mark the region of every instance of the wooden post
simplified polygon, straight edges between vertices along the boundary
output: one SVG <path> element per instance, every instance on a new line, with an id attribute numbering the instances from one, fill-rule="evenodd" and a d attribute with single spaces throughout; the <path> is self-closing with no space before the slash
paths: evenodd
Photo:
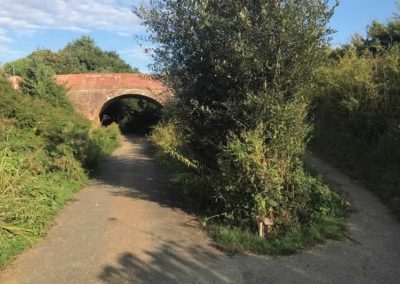
<path id="1" fill-rule="evenodd" d="M 265 222 L 261 221 L 259 223 L 259 236 L 260 238 L 264 238 L 264 223 Z"/>
<path id="2" fill-rule="evenodd" d="M 271 235 L 275 219 L 272 210 L 268 218 L 265 214 L 264 216 L 257 215 L 256 217 L 257 223 L 258 221 L 259 237 L 261 238 L 265 238 L 265 231 L 267 231 L 267 236 Z M 266 225 L 266 229 L 265 227 Z"/>

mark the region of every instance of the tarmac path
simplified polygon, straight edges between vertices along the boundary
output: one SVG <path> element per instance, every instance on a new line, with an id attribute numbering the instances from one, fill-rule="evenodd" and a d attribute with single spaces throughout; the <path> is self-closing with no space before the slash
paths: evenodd
<path id="1" fill-rule="evenodd" d="M 76 195 L 76 200 L 64 208 L 55 219 L 55 224 L 44 239 L 22 254 L 0 273 L 0 284 L 17 283 L 47 284 L 78 283 L 400 283 L 400 222 L 393 217 L 385 206 L 367 190 L 322 161 L 310 155 L 307 159 L 309 164 L 330 183 L 348 193 L 357 211 L 348 218 L 349 238 L 341 242 L 331 241 L 295 255 L 278 257 L 258 256 L 242 253 L 228 256 L 216 249 L 193 217 L 180 209 L 170 189 L 163 169 L 152 161 L 147 144 L 143 139 L 125 136 L 121 147 L 104 163 L 98 177 Z"/>

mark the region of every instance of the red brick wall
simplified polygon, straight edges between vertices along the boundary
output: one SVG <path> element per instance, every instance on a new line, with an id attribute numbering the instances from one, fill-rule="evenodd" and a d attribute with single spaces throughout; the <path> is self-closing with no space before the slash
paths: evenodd
<path id="1" fill-rule="evenodd" d="M 84 74 L 77 74 L 57 75 L 55 79 L 58 83 L 63 85 L 67 88 L 68 96 L 74 107 L 77 111 L 98 125 L 100 112 L 104 105 L 109 101 L 123 95 L 139 95 L 147 97 L 163 104 L 168 100 L 172 98 L 172 93 L 168 91 L 161 81 L 155 79 L 148 75 L 133 73 L 88 73 Z M 18 89 L 21 78 L 16 76 L 14 77 L 9 77 L 9 79 L 15 89 Z"/>

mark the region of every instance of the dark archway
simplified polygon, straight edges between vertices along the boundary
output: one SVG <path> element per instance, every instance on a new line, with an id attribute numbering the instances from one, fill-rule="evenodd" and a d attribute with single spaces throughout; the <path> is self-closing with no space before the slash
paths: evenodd
<path id="1" fill-rule="evenodd" d="M 107 126 L 113 123 L 117 123 L 124 134 L 137 134 L 144 135 L 148 133 L 154 125 L 158 123 L 161 117 L 162 105 L 154 99 L 138 94 L 125 94 L 109 100 L 102 106 L 99 116 L 100 122 L 103 126 Z"/>

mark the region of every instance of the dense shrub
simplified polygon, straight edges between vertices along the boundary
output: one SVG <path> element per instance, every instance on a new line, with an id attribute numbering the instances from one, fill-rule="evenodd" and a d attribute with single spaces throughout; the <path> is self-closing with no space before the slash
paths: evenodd
<path id="1" fill-rule="evenodd" d="M 334 161 L 365 182 L 367 186 L 373 189 L 400 213 L 400 113 L 400 48 L 399 44 L 394 44 L 381 53 L 373 54 L 367 50 L 360 55 L 354 48 L 349 48 L 344 55 L 337 60 L 333 60 L 316 72 L 317 77 L 316 86 L 314 90 L 315 105 L 314 120 L 316 124 L 312 144 L 314 148 L 331 160 Z"/>
<path id="2" fill-rule="evenodd" d="M 151 38 L 158 43 L 154 51 L 155 69 L 165 76 L 166 84 L 172 88 L 177 100 L 165 109 L 167 117 L 162 125 L 156 128 L 150 138 L 161 152 L 160 157 L 172 159 L 177 172 L 176 179 L 199 207 L 224 224 L 252 230 L 256 229 L 258 217 L 275 219 L 271 239 L 304 229 L 311 224 L 313 215 L 326 216 L 334 220 L 336 205 L 340 203 L 340 198 L 303 170 L 302 158 L 310 127 L 305 121 L 309 102 L 304 92 L 312 81 L 311 74 L 323 57 L 327 42 L 326 35 L 330 32 L 326 25 L 332 13 L 326 1 L 279 1 L 273 0 L 257 1 L 181 1 L 153 1 L 153 6 L 136 11 L 153 34 Z"/>
<path id="3" fill-rule="evenodd" d="M 0 266 L 44 234 L 54 215 L 63 204 L 72 198 L 74 192 L 84 184 L 87 178 L 87 172 L 92 170 L 100 159 L 111 152 L 118 142 L 118 130 L 115 125 L 107 129 L 92 130 L 90 122 L 68 108 L 54 105 L 37 96 L 30 96 L 13 90 L 7 80 L 1 77 L 0 82 L 0 250 Z"/>
<path id="4" fill-rule="evenodd" d="M 70 102 L 67 97 L 66 89 L 62 86 L 58 85 L 55 81 L 54 77 L 55 73 L 51 67 L 45 66 L 33 61 L 31 66 L 27 69 L 20 86 L 23 93 L 32 96 L 36 96 L 55 106 L 58 106 L 72 110 L 72 106 Z"/>
<path id="5" fill-rule="evenodd" d="M 98 163 L 106 157 L 110 155 L 118 146 L 120 141 L 120 131 L 118 126 L 114 123 L 106 127 L 97 128 L 92 130 L 89 135 L 88 144 L 86 149 L 85 158 L 83 161 L 84 167 L 91 169 L 95 169 Z"/>

